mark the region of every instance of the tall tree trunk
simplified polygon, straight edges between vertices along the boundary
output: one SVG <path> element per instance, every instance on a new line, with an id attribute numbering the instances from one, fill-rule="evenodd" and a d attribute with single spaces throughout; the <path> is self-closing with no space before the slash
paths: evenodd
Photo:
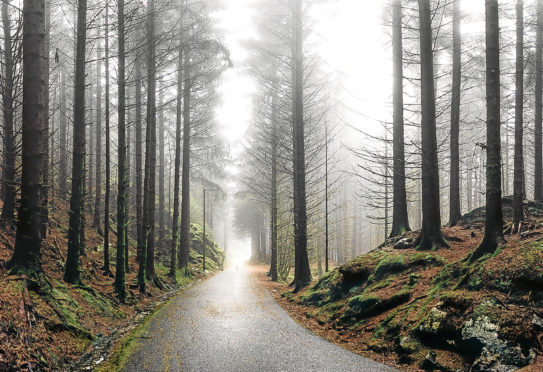
<path id="1" fill-rule="evenodd" d="M 184 51 L 183 73 L 184 73 L 183 108 L 183 146 L 182 169 L 182 186 L 180 240 L 179 262 L 179 266 L 182 270 L 187 271 L 189 262 L 190 252 L 190 241 L 189 237 L 190 225 L 190 153 L 191 117 L 190 113 L 191 105 L 191 87 L 192 85 L 190 63 L 190 51 L 187 46 Z"/>
<path id="2" fill-rule="evenodd" d="M 537 0 L 536 33 L 536 70 L 535 93 L 535 176 L 534 199 L 538 201 L 543 201 L 543 167 L 542 140 L 543 102 L 543 20 L 543 0 Z"/>
<path id="3" fill-rule="evenodd" d="M 472 171 L 473 163 L 472 161 L 467 164 L 467 186 L 466 190 L 467 194 L 467 206 L 468 212 L 471 212 L 473 208 L 472 200 L 473 192 L 473 188 Z"/>
<path id="4" fill-rule="evenodd" d="M 59 141 L 59 166 L 60 170 L 59 191 L 59 197 L 66 200 L 67 194 L 67 182 L 68 174 L 67 163 L 68 165 L 67 150 L 68 143 L 67 136 L 67 113 L 66 80 L 66 73 L 65 69 L 61 67 L 60 73 L 61 77 L 60 98 L 60 108 L 59 131 L 60 140 Z"/>
<path id="5" fill-rule="evenodd" d="M 277 105 L 277 92 L 278 84 L 274 79 L 272 95 L 272 109 L 271 118 L 272 130 L 271 147 L 272 151 L 271 168 L 271 209 L 270 213 L 271 217 L 271 258 L 270 271 L 271 281 L 278 282 L 277 257 L 278 219 L 278 193 L 277 184 L 278 174 L 277 170 L 278 148 L 278 135 L 277 122 L 278 118 L 277 113 L 278 108 Z"/>
<path id="6" fill-rule="evenodd" d="M 136 226 L 137 248 L 137 261 L 141 262 L 142 251 L 145 245 L 143 238 L 143 226 L 142 222 L 143 214 L 143 183 L 142 166 L 143 162 L 142 145 L 142 87 L 141 64 L 140 58 L 138 56 L 135 63 L 135 76 L 136 90 L 135 94 L 136 116 L 135 120 L 136 134 L 136 204 Z"/>
<path id="7" fill-rule="evenodd" d="M 16 173 L 15 166 L 16 150 L 14 128 L 14 98 L 13 94 L 14 82 L 14 69 L 11 30 L 11 25 L 9 15 L 10 0 L 2 1 L 2 17 L 4 33 L 4 84 L 2 84 L 3 108 L 3 155 L 2 194 L 3 203 L 2 212 L 0 217 L 3 222 L 9 225 L 14 224 L 15 220 L 14 212 L 15 206 L 16 190 L 15 177 Z"/>
<path id="8" fill-rule="evenodd" d="M 126 126 L 125 119 L 126 115 L 125 106 L 125 91 L 126 87 L 125 76 L 125 47 L 124 0 L 118 0 L 118 66 L 118 184 L 117 207 L 117 240 L 116 261 L 115 280 L 114 284 L 115 290 L 120 300 L 124 301 L 126 297 L 125 260 L 125 235 L 126 231 L 125 226 L 127 222 L 126 209 L 127 196 L 126 183 L 127 179 L 126 170 Z"/>
<path id="9" fill-rule="evenodd" d="M 97 49 L 97 68 L 96 109 L 95 140 L 96 140 L 95 149 L 95 160 L 96 166 L 95 170 L 96 172 L 95 179 L 96 181 L 94 210 L 93 227 L 96 228 L 99 234 L 103 234 L 101 226 L 102 194 L 102 80 L 102 60 L 101 43 L 99 42 Z"/>
<path id="10" fill-rule="evenodd" d="M 183 48 L 181 40 L 178 50 L 179 53 L 177 71 L 177 87 L 176 110 L 176 135 L 175 139 L 174 182 L 174 199 L 173 210 L 172 233 L 171 258 L 169 275 L 176 281 L 177 255 L 179 236 L 179 201 L 180 185 L 181 163 L 181 137 L 182 115 L 183 75 Z"/>
<path id="11" fill-rule="evenodd" d="M 124 259 L 125 265 L 125 272 L 130 274 L 129 253 L 129 237 L 130 215 L 130 210 L 132 195 L 130 183 L 131 183 L 131 130 L 130 123 L 132 122 L 130 112 L 127 108 L 125 103 L 125 111 L 127 111 L 125 122 L 126 122 L 125 127 L 126 137 L 125 144 L 126 142 L 125 151 L 125 195 L 126 193 L 125 202 L 125 222 L 124 226 L 125 230 L 124 234 L 125 240 L 124 247 L 125 255 Z M 130 96 L 125 93 L 125 101 L 130 103 Z M 125 91 L 126 93 L 126 86 L 127 82 L 125 76 Z"/>
<path id="12" fill-rule="evenodd" d="M 94 161 L 93 157 L 95 153 L 94 144 L 95 146 L 94 134 L 95 130 L 93 125 L 90 125 L 95 122 L 93 117 L 94 113 L 94 104 L 93 100 L 94 96 L 93 86 L 91 82 L 89 84 L 87 104 L 89 108 L 87 111 L 88 115 L 87 122 L 89 123 L 88 128 L 88 147 L 87 160 L 88 166 L 87 170 L 88 172 L 88 176 L 87 191 L 85 196 L 86 204 L 90 212 L 93 210 L 92 205 L 93 198 L 94 170 Z"/>
<path id="13" fill-rule="evenodd" d="M 517 231 L 520 222 L 523 218 L 523 206 L 524 172 L 523 143 L 524 87 L 524 7 L 523 0 L 517 0 L 517 22 L 516 59 L 516 79 L 515 108 L 515 136 L 514 159 L 514 186 L 513 219 L 513 227 L 512 231 Z"/>
<path id="14" fill-rule="evenodd" d="M 402 29 L 402 5 L 401 0 L 394 0 L 393 7 L 393 54 L 394 76 L 393 99 L 394 114 L 393 121 L 393 216 L 392 227 L 390 237 L 398 236 L 410 230 L 408 217 L 406 189 L 405 164 L 404 126 L 403 103 L 403 52 Z"/>
<path id="15" fill-rule="evenodd" d="M 293 82 L 293 129 L 294 177 L 294 215 L 295 237 L 295 265 L 294 280 L 293 284 L 296 292 L 309 284 L 311 280 L 311 273 L 307 250 L 307 228 L 305 154 L 304 111 L 303 40 L 302 0 L 293 0 L 292 5 L 292 22 L 294 41 L 292 58 L 293 58 L 292 68 Z"/>
<path id="16" fill-rule="evenodd" d="M 499 23 L 498 0 L 486 0 L 486 69 L 487 113 L 487 133 L 486 154 L 487 158 L 486 173 L 486 205 L 485 234 L 482 242 L 472 255 L 470 259 L 474 261 L 486 254 L 495 252 L 499 242 L 503 240 L 503 219 L 501 199 L 501 163 L 500 114 L 500 86 Z"/>
<path id="17" fill-rule="evenodd" d="M 449 226 L 455 226 L 461 219 L 460 178 L 460 153 L 459 149 L 460 121 L 461 87 L 461 53 L 462 39 L 460 25 L 461 27 L 461 19 L 460 0 L 454 0 L 453 5 L 453 73 L 451 110 L 450 151 L 451 160 L 450 169 L 450 181 Z"/>
<path id="18" fill-rule="evenodd" d="M 330 254 L 329 249 L 329 146 L 328 123 L 326 120 L 325 125 L 325 272 L 327 273 L 329 270 L 329 258 Z"/>
<path id="19" fill-rule="evenodd" d="M 42 55 L 45 41 L 45 15 L 44 2 L 40 0 L 24 0 L 23 15 L 23 110 L 22 133 L 22 163 L 21 202 L 19 211 L 14 253 L 8 264 L 12 274 L 25 274 L 32 277 L 38 274 L 41 270 L 41 220 L 39 195 L 41 178 L 43 140 L 42 131 L 45 124 L 45 113 L 42 106 L 45 92 L 44 60 Z"/>
<path id="20" fill-rule="evenodd" d="M 387 241 L 386 240 L 389 235 L 388 233 L 389 219 L 389 181 L 390 177 L 389 172 L 389 155 L 388 132 L 388 128 L 385 131 L 385 149 L 384 168 L 385 166 L 384 175 L 384 186 L 385 190 L 384 201 L 384 232 L 383 241 Z M 344 199 L 345 204 L 347 207 L 347 202 L 346 189 Z"/>
<path id="21" fill-rule="evenodd" d="M 84 166 L 85 162 L 85 74 L 86 38 L 86 34 L 87 26 L 86 22 L 87 0 L 78 0 L 77 33 L 77 46 L 75 76 L 74 97 L 73 149 L 72 184 L 72 192 L 70 202 L 68 242 L 68 250 L 64 276 L 65 281 L 72 284 L 81 284 L 80 271 L 81 235 L 82 208 L 85 172 Z"/>
<path id="22" fill-rule="evenodd" d="M 53 102 L 52 106 L 54 107 L 52 114 L 51 112 L 50 133 L 50 163 L 51 165 L 49 170 L 50 174 L 50 181 L 51 201 L 55 200 L 57 196 L 55 192 L 56 188 L 56 182 L 57 174 L 56 169 L 57 161 L 57 153 L 58 147 L 56 143 L 56 138 L 55 133 L 57 133 L 57 127 L 55 121 L 56 115 L 58 111 L 58 81 L 55 85 L 53 91 Z"/>
<path id="23" fill-rule="evenodd" d="M 44 138 L 42 142 L 43 146 L 42 161 L 42 184 L 40 206 L 41 204 L 41 218 L 42 216 L 41 230 L 42 238 L 46 240 L 47 234 L 47 227 L 49 219 L 48 200 L 49 202 L 49 134 L 50 130 L 49 125 L 50 89 L 49 85 L 50 67 L 50 29 L 51 25 L 50 18 L 50 0 L 45 0 L 45 36 L 44 55 L 45 85 L 44 97 L 45 123 L 42 131 L 42 135 Z"/>
<path id="24" fill-rule="evenodd" d="M 422 162 L 422 229 L 416 243 L 421 251 L 447 246 L 441 232 L 441 223 L 439 193 L 439 178 L 436 131 L 435 97 L 432 32 L 430 0 L 419 0 L 420 32 L 421 74 L 421 109 L 422 113 L 421 134 Z"/>
<path id="25" fill-rule="evenodd" d="M 147 81 L 148 85 L 147 96 L 147 118 L 146 141 L 146 157 L 144 187 L 144 218 L 146 251 L 144 276 L 140 278 L 140 291 L 145 293 L 145 279 L 152 281 L 155 277 L 154 263 L 155 241 L 155 213 L 156 183 L 156 76 L 155 11 L 154 0 L 149 0 L 147 6 L 147 69 Z"/>
<path id="26" fill-rule="evenodd" d="M 164 126 L 164 105 L 162 88 L 161 86 L 158 93 L 159 97 L 159 108 L 160 108 L 158 120 L 158 140 L 159 162 L 159 178 L 158 182 L 159 190 L 159 210 L 158 214 L 159 220 L 159 238 L 158 240 L 161 248 L 165 247 L 162 243 L 165 239 L 165 168 L 165 149 Z"/>
<path id="27" fill-rule="evenodd" d="M 110 199 L 111 177 L 111 162 L 110 139 L 110 84 L 109 79 L 110 75 L 109 68 L 109 5 L 106 3 L 105 18 L 105 186 L 104 209 L 104 264 L 102 269 L 105 276 L 113 276 L 110 267 L 110 255 L 109 251 L 110 245 L 109 241 L 110 229 Z"/>

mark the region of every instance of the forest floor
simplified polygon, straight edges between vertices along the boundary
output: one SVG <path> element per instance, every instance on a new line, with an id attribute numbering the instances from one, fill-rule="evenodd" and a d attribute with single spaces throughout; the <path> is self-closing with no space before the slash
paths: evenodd
<path id="1" fill-rule="evenodd" d="M 322 337 L 360 355 L 406 371 L 430 370 L 453 371 L 462 370 L 485 371 L 543 371 L 543 227 L 543 206 L 528 202 L 526 206 L 526 219 L 521 234 L 506 235 L 506 241 L 495 254 L 486 256 L 472 264 L 464 259 L 479 245 L 484 233 L 484 209 L 478 209 L 466 215 L 459 226 L 442 229 L 451 248 L 421 252 L 408 245 L 417 237 L 417 232 L 411 232 L 345 264 L 316 280 L 304 290 L 294 294 L 287 284 L 270 282 L 266 275 L 267 267 L 257 267 L 255 274 L 283 308 L 298 322 Z M 505 199 L 504 214 L 510 217 L 510 206 Z"/>
<path id="2" fill-rule="evenodd" d="M 147 295 L 141 295 L 136 287 L 137 263 L 135 257 L 135 244 L 131 240 L 129 256 L 130 271 L 126 279 L 128 290 L 126 303 L 119 303 L 113 288 L 113 277 L 103 275 L 103 238 L 91 227 L 92 221 L 88 217 L 86 223 L 86 251 L 81 260 L 83 286 L 73 286 L 63 282 L 63 273 L 67 247 L 68 204 L 63 202 L 55 205 L 50 214 L 50 227 L 47 240 L 42 246 L 42 267 L 47 282 L 46 286 L 24 285 L 27 281 L 23 278 L 10 276 L 4 265 L 11 258 L 15 237 L 14 228 L 0 229 L 0 371 L 90 370 L 91 366 L 96 367 L 107 358 L 110 350 L 118 350 L 118 345 L 150 314 L 161 304 L 195 281 L 204 276 L 199 265 L 199 256 L 193 252 L 193 276 L 187 277 L 178 272 L 176 285 L 167 275 L 168 269 L 160 263 L 167 261 L 167 257 L 158 256 L 156 260 L 156 270 L 164 288 L 147 284 Z M 112 230 L 110 247 L 111 259 L 111 271 L 115 273 L 115 234 Z M 208 263 L 208 267 L 216 267 L 215 263 Z"/>

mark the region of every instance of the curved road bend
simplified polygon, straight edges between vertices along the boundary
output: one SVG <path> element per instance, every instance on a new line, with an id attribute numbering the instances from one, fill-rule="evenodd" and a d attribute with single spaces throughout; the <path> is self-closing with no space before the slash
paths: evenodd
<path id="1" fill-rule="evenodd" d="M 237 270 L 231 269 L 202 282 L 186 291 L 161 310 L 149 324 L 149 333 L 141 338 L 134 354 L 130 356 L 124 371 L 130 372 L 149 371 L 215 371 L 219 372 L 258 371 L 333 371 L 338 372 L 359 371 L 394 371 L 394 369 L 354 354 L 315 335 L 295 322 L 275 301 L 270 294 L 256 283 L 257 278 L 250 278 L 248 270 L 244 268 Z"/>

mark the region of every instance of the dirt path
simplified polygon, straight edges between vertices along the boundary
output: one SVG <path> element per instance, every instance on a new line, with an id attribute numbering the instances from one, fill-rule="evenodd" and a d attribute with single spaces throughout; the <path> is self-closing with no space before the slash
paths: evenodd
<path id="1" fill-rule="evenodd" d="M 318 337 L 295 322 L 258 283 L 257 279 L 250 276 L 246 268 L 226 271 L 188 290 L 160 311 L 150 324 L 148 333 L 141 338 L 135 352 L 130 357 L 124 371 L 276 371 L 392 371 L 393 369 L 345 350 Z"/>

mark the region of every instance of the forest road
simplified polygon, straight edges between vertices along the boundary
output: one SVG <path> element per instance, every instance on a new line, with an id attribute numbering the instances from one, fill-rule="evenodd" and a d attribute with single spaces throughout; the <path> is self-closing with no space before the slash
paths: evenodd
<path id="1" fill-rule="evenodd" d="M 123 370 L 127 372 L 152 371 L 218 371 L 222 372 L 255 371 L 332 371 L 336 372 L 361 371 L 395 371 L 393 369 L 371 360 L 360 357 L 315 335 L 295 322 L 275 301 L 267 291 L 258 284 L 258 279 L 250 275 L 247 268 L 227 270 L 187 290 L 161 309 L 148 325 L 148 332 L 143 335 Z"/>

